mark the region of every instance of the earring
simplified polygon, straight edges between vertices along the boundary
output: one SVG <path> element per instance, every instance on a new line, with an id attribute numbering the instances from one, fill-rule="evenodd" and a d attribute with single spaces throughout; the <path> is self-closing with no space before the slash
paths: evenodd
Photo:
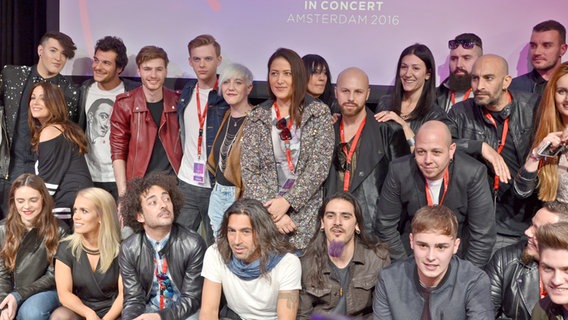
<path id="1" fill-rule="evenodd" d="M 321 232 L 324 232 L 324 228 L 322 226 L 320 229 Z"/>
<path id="2" fill-rule="evenodd" d="M 360 230 L 358 229 L 356 229 L 355 232 L 356 234 L 360 234 Z"/>

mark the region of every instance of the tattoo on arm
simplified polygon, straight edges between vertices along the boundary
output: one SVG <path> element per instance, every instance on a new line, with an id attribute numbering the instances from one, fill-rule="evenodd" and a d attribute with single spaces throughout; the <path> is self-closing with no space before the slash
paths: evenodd
<path id="1" fill-rule="evenodd" d="M 278 299 L 285 299 L 286 301 L 286 307 L 290 309 L 297 309 L 299 304 L 299 294 L 298 290 L 294 291 L 278 292 Z"/>

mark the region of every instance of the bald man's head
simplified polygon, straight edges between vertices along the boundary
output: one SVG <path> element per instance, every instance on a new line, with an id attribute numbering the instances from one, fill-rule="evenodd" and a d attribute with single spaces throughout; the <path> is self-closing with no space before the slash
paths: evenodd
<path id="1" fill-rule="evenodd" d="M 435 120 L 431 120 L 424 123 L 419 129 L 416 135 L 415 141 L 417 141 L 425 137 L 430 135 L 434 136 L 442 142 L 450 146 L 452 142 L 452 138 L 451 133 L 447 125 L 441 121 Z"/>
<path id="2" fill-rule="evenodd" d="M 350 117 L 354 117 L 358 119 L 362 117 L 362 113 L 365 109 L 365 104 L 370 94 L 369 81 L 367 74 L 361 69 L 355 67 L 351 67 L 342 71 L 338 76 L 335 88 L 335 94 L 343 117 L 346 119 Z"/>
<path id="3" fill-rule="evenodd" d="M 508 103 L 508 96 L 505 94 L 511 82 L 511 77 L 508 73 L 508 65 L 506 60 L 498 55 L 488 54 L 477 59 L 473 67 L 472 74 L 472 88 L 474 92 L 474 99 L 477 104 L 486 108 L 490 111 L 501 111 Z"/>
<path id="4" fill-rule="evenodd" d="M 455 153 L 456 145 L 451 140 L 451 135 L 448 126 L 441 121 L 432 120 L 423 124 L 418 131 L 415 138 L 415 149 L 414 153 L 416 162 L 420 170 L 425 178 L 431 180 L 437 180 L 442 179 L 446 168 L 448 167 Z"/>

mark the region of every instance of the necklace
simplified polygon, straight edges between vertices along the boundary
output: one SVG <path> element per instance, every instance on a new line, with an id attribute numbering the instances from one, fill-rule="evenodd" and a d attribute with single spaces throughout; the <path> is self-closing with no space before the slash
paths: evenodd
<path id="1" fill-rule="evenodd" d="M 86 248 L 83 244 L 81 244 L 83 251 L 89 255 L 99 255 L 100 253 L 99 249 L 94 250 Z"/>

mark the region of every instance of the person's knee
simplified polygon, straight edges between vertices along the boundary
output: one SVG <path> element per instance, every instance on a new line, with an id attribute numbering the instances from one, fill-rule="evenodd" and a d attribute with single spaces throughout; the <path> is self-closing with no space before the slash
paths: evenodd
<path id="1" fill-rule="evenodd" d="M 80 319 L 74 312 L 64 307 L 59 307 L 52 313 L 50 318 L 48 319 L 51 320 L 76 320 Z"/>

